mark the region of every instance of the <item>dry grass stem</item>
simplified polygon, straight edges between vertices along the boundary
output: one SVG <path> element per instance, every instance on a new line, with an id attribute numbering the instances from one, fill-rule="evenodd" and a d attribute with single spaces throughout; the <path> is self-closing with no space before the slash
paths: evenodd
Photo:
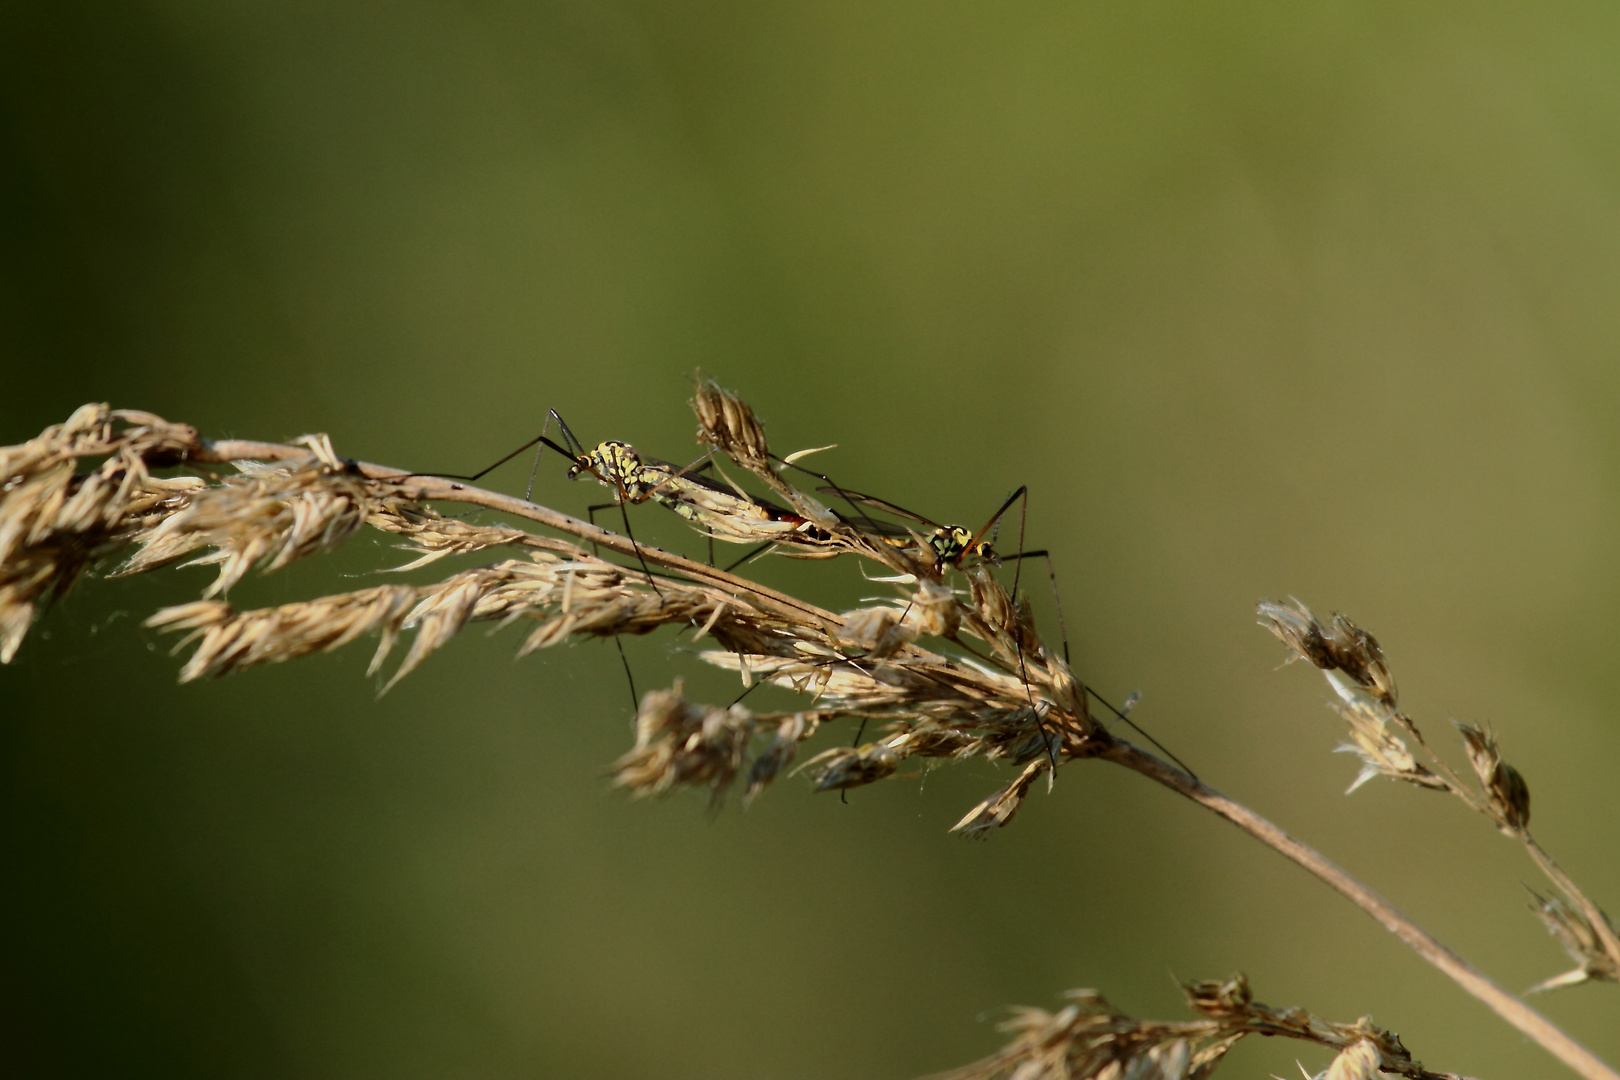
<path id="1" fill-rule="evenodd" d="M 1578 965 L 1574 970 L 1549 978 L 1531 989 L 1535 992 L 1595 980 L 1620 982 L 1620 935 L 1607 917 L 1529 834 L 1531 792 L 1523 776 L 1502 757 L 1495 736 L 1481 726 L 1454 721 L 1478 784 L 1469 785 L 1429 747 L 1413 719 L 1396 708 L 1394 682 L 1376 639 L 1336 612 L 1325 625 L 1297 600 L 1286 604 L 1265 600 L 1257 607 L 1263 624 L 1296 653 L 1291 659 L 1306 659 L 1321 669 L 1341 701 L 1334 706 L 1350 725 L 1353 744 L 1340 747 L 1359 755 L 1364 766 L 1348 790 L 1353 791 L 1373 776 L 1380 775 L 1453 794 L 1508 836 L 1520 841 L 1561 895 L 1543 897 L 1534 893 L 1532 908 Z M 1429 757 L 1432 769 L 1418 762 L 1390 726 L 1407 733 Z"/>

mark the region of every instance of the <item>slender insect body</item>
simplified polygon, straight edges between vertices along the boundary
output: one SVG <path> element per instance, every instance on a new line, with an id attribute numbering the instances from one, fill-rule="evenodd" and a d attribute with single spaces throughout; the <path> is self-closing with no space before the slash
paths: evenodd
<path id="1" fill-rule="evenodd" d="M 774 542 L 819 547 L 835 543 L 831 533 L 800 515 L 762 499 L 755 498 L 671 464 L 642 456 L 631 444 L 608 439 L 589 452 L 572 455 L 574 463 L 566 474 L 572 480 L 587 472 L 613 491 L 622 503 L 634 505 L 651 500 L 663 505 L 716 539 L 736 543 Z"/>

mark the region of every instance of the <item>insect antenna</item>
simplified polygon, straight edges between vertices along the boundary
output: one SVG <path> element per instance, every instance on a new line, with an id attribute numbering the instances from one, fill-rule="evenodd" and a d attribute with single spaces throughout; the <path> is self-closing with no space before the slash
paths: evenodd
<path id="1" fill-rule="evenodd" d="M 970 553 L 976 552 L 984 535 L 998 525 L 1000 520 L 1013 503 L 1022 497 L 1024 501 L 1020 523 L 1020 548 L 1022 545 L 1024 525 L 1027 518 L 1027 485 L 1023 485 L 1010 495 L 973 538 L 965 550 Z M 1015 596 L 1016 592 L 1017 578 L 1015 573 Z"/>

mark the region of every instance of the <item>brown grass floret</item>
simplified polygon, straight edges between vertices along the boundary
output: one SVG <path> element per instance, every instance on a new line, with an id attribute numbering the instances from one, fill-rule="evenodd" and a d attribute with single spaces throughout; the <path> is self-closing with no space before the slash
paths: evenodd
<path id="1" fill-rule="evenodd" d="M 1324 1075 L 1338 1080 L 1371 1080 L 1382 1073 L 1424 1080 L 1456 1080 L 1450 1074 L 1432 1073 L 1411 1058 L 1397 1035 L 1375 1025 L 1367 1016 L 1347 1025 L 1321 1019 L 1300 1008 L 1273 1008 L 1253 1001 L 1245 979 L 1240 974 L 1221 982 L 1201 982 L 1183 986 L 1189 1005 L 1202 1019 L 1178 1022 L 1142 1021 L 1122 1013 L 1094 989 L 1069 991 L 1070 1004 L 1054 1014 L 1034 1007 L 1021 1007 L 999 1028 L 1013 1036 L 1001 1051 L 973 1065 L 936 1076 L 930 1080 L 1192 1080 L 1211 1075 L 1232 1046 L 1250 1034 L 1291 1038 L 1341 1051 Z"/>

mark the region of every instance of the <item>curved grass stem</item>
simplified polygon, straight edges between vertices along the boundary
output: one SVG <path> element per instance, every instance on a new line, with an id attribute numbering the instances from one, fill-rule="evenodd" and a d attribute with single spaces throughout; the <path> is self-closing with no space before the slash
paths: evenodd
<path id="1" fill-rule="evenodd" d="M 1116 740 L 1096 755 L 1150 778 L 1219 815 L 1305 869 L 1358 906 L 1420 956 L 1586 1080 L 1620 1080 L 1619 1074 L 1537 1011 L 1493 981 L 1373 891 L 1321 854 L 1259 815 L 1154 756 L 1126 742 Z"/>

